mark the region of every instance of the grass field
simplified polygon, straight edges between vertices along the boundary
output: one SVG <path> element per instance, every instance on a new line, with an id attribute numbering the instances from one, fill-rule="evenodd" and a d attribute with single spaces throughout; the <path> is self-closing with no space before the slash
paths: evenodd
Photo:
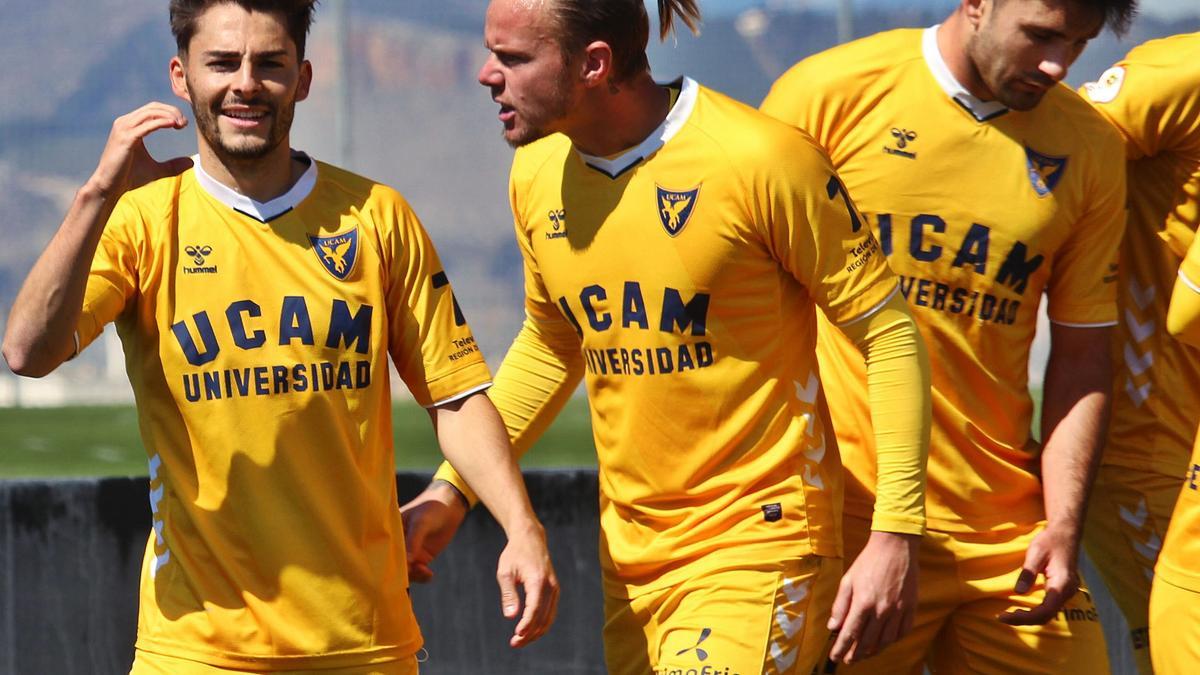
<path id="1" fill-rule="evenodd" d="M 147 473 L 146 460 L 137 425 L 136 412 L 132 406 L 0 409 L 0 478 L 143 475 Z M 522 463 L 526 468 L 582 466 L 594 467 L 596 462 L 585 399 L 579 398 L 572 401 Z M 433 470 L 441 460 L 427 412 L 410 403 L 395 406 L 393 416 L 397 468 L 410 470 Z"/>

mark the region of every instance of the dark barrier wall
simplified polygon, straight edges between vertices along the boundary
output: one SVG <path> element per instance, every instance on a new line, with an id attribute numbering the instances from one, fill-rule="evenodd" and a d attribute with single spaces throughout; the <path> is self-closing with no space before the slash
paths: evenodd
<path id="1" fill-rule="evenodd" d="M 146 479 L 47 481 L 0 481 L 0 674 L 115 674 L 128 672 L 136 626 L 138 572 L 150 524 Z M 494 570 L 504 539 L 497 525 L 481 508 L 472 513 L 456 538 L 435 565 L 436 578 L 431 585 L 415 585 L 411 593 L 425 637 L 428 658 L 421 668 L 424 675 L 571 673 L 605 673 L 600 635 L 603 620 L 597 558 L 597 484 L 595 471 L 538 471 L 525 474 L 536 512 L 546 526 L 553 560 L 563 587 L 557 623 L 540 642 L 517 652 L 506 645 L 513 626 L 501 616 Z M 1107 594 L 1096 588 L 1096 601 L 1104 618 L 1115 673 L 1133 673 L 1125 631 Z M 396 478 L 402 502 L 421 491 L 430 476 L 404 473 Z"/>

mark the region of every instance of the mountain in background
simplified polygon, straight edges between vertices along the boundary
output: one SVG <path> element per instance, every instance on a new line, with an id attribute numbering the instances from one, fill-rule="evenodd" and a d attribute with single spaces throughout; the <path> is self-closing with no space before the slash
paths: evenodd
<path id="1" fill-rule="evenodd" d="M 298 107 L 292 144 L 324 160 L 341 161 L 350 169 L 397 187 L 412 203 L 434 239 L 472 326 L 491 361 L 496 363 L 522 321 L 520 259 L 513 240 L 506 192 L 511 150 L 501 141 L 495 106 L 474 77 L 484 57 L 482 26 L 486 0 L 353 0 L 349 2 L 350 79 L 338 82 L 332 3 L 322 5 L 307 48 L 316 72 L 312 96 Z M 0 322 L 4 317 L 21 280 L 63 216 L 75 189 L 94 168 L 114 118 L 154 99 L 181 105 L 169 90 L 166 64 L 175 51 L 163 0 L 94 0 L 85 3 L 56 0 L 4 0 L 4 19 L 0 26 L 0 143 Z M 834 14 L 792 1 L 775 0 L 748 14 L 709 17 L 699 38 L 686 34 L 650 47 L 653 69 L 659 80 L 684 75 L 757 106 L 775 77 L 799 58 L 834 45 L 836 30 Z M 1136 44 L 1152 37 L 1199 29 L 1200 18 L 1170 22 L 1146 16 L 1136 22 L 1129 38 L 1120 42 L 1107 35 L 1095 40 L 1071 71 L 1074 85 L 1094 77 Z M 859 3 L 855 31 L 865 35 L 897 26 L 929 26 L 944 17 L 946 2 L 892 3 Z M 147 144 L 158 157 L 194 153 L 194 132 L 190 129 L 155 134 Z M 352 135 L 344 149 L 331 132 L 338 109 L 348 110 Z M 86 355 L 73 369 L 98 369 L 102 355 Z M 335 94 L 341 88 L 349 93 L 349 106 L 340 109 Z"/>

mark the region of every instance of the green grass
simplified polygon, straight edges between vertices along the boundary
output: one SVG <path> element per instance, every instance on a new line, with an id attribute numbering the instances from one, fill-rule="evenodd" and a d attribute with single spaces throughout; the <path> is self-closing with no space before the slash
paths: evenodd
<path id="1" fill-rule="evenodd" d="M 146 457 L 138 431 L 135 408 L 129 406 L 97 407 L 32 408 L 23 409 L 0 408 L 0 478 L 142 475 L 147 474 Z M 596 461 L 585 399 L 576 399 L 571 402 L 522 463 L 525 468 L 578 466 L 595 467 Z M 395 405 L 393 415 L 397 468 L 407 470 L 433 470 L 441 460 L 428 414 L 417 405 L 409 403 Z"/>

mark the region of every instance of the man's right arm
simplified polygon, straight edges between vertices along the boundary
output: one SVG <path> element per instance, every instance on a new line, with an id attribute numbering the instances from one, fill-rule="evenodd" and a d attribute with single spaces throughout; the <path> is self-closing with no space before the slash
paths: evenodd
<path id="1" fill-rule="evenodd" d="M 145 136 L 161 128 L 181 128 L 188 123 L 179 109 L 160 103 L 151 103 L 116 120 L 95 172 L 79 190 L 64 221 L 28 275 L 12 306 L 4 338 L 3 355 L 10 368 L 17 374 L 33 377 L 44 377 L 76 352 L 75 333 L 81 313 L 89 270 L 106 223 L 121 195 L 127 191 L 157 178 L 178 173 L 190 166 L 190 160 L 182 158 L 159 164 L 150 157 L 143 143 Z"/>

